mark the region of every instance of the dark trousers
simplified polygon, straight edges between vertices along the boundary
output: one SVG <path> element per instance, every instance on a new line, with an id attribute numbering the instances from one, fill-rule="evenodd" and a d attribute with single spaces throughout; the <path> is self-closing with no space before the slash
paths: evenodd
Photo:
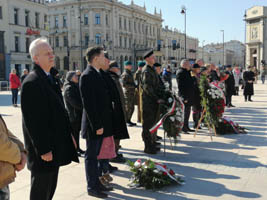
<path id="1" fill-rule="evenodd" d="M 101 176 L 109 172 L 109 159 L 103 159 L 99 160 L 99 176 Z"/>
<path id="2" fill-rule="evenodd" d="M 184 128 L 189 128 L 189 120 L 191 111 L 191 107 L 192 105 L 187 103 L 183 104 L 185 105 L 184 116 Z"/>
<path id="3" fill-rule="evenodd" d="M 232 95 L 226 95 L 226 105 L 228 106 L 232 104 Z"/>
<path id="4" fill-rule="evenodd" d="M 31 185 L 30 196 L 30 200 L 52 200 L 54 194 L 56 189 L 58 177 L 59 168 L 56 168 L 56 169 L 50 172 L 36 172 L 32 171 L 31 174 Z"/>
<path id="5" fill-rule="evenodd" d="M 81 122 L 79 121 L 75 122 L 71 122 L 71 127 L 73 131 L 73 136 L 75 141 L 77 145 L 77 149 L 78 151 L 80 150 L 80 146 L 79 142 L 80 138 Z"/>
<path id="6" fill-rule="evenodd" d="M 251 95 L 244 95 L 245 97 L 245 101 L 250 100 L 251 100 Z"/>
<path id="7" fill-rule="evenodd" d="M 265 76 L 261 76 L 262 84 L 266 83 L 265 82 Z"/>
<path id="8" fill-rule="evenodd" d="M 11 89 L 12 95 L 12 104 L 17 104 L 18 93 L 18 89 Z"/>
<path id="9" fill-rule="evenodd" d="M 196 128 L 200 119 L 201 115 L 201 110 L 202 110 L 200 106 L 198 105 L 193 105 L 192 108 L 193 114 L 194 128 Z"/>
<path id="10" fill-rule="evenodd" d="M 97 157 L 100 151 L 100 150 L 102 143 L 102 139 L 95 139 L 89 140 L 91 139 L 86 139 L 86 145 L 87 147 L 85 155 L 85 165 L 87 184 L 87 189 L 90 190 L 90 189 L 97 190 L 99 189 L 100 182 L 99 181 L 99 173 L 98 162 Z"/>
<path id="11" fill-rule="evenodd" d="M 6 186 L 0 189 L 0 200 L 9 200 L 10 198 L 10 193 L 9 188 L 10 187 Z"/>
<path id="12" fill-rule="evenodd" d="M 234 94 L 238 96 L 239 94 L 239 86 L 237 87 L 235 87 L 235 93 L 237 94 Z"/>
<path id="13" fill-rule="evenodd" d="M 145 144 L 145 148 L 152 148 L 155 144 L 154 145 L 155 140 L 154 137 L 156 133 L 152 134 L 151 134 L 149 130 L 154 126 L 157 121 L 157 117 L 158 111 L 157 107 L 151 107 L 149 110 L 149 107 L 144 109 L 143 108 L 142 119 L 143 117 L 142 126 L 143 130 L 142 131 L 142 137 Z M 144 106 L 142 107 L 144 108 Z"/>

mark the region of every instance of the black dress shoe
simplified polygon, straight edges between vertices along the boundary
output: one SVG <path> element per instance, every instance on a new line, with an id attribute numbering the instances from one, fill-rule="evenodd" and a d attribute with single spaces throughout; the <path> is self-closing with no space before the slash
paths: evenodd
<path id="1" fill-rule="evenodd" d="M 88 195 L 91 196 L 99 198 L 107 198 L 108 196 L 108 195 L 98 190 L 90 189 L 88 191 Z"/>
<path id="2" fill-rule="evenodd" d="M 148 154 L 157 154 L 157 150 L 155 148 L 151 147 L 149 148 L 145 148 L 144 152 Z"/>
<path id="3" fill-rule="evenodd" d="M 162 144 L 160 142 L 157 142 L 153 143 L 157 146 Z"/>
<path id="4" fill-rule="evenodd" d="M 230 107 L 236 107 L 234 105 L 230 104 Z"/>
<path id="5" fill-rule="evenodd" d="M 118 167 L 115 167 L 109 164 L 109 172 L 111 173 L 118 170 Z"/>
<path id="6" fill-rule="evenodd" d="M 85 157 L 85 153 L 82 153 L 78 151 L 77 153 L 78 157 L 80 157 L 84 158 Z"/>
<path id="7" fill-rule="evenodd" d="M 254 101 L 250 99 L 248 101 L 252 102 Z"/>
<path id="8" fill-rule="evenodd" d="M 162 140 L 163 138 L 159 136 L 157 136 L 157 140 Z"/>
<path id="9" fill-rule="evenodd" d="M 120 156 L 116 156 L 115 158 L 110 159 L 110 162 L 115 163 L 125 163 L 126 161 L 126 159 Z"/>
<path id="10" fill-rule="evenodd" d="M 187 129 L 184 129 L 183 127 L 182 132 L 185 134 L 189 134 Z"/>
<path id="11" fill-rule="evenodd" d="M 136 126 L 136 123 L 134 123 L 130 121 L 128 121 L 127 124 L 132 127 L 132 126 Z"/>
<path id="12" fill-rule="evenodd" d="M 103 192 L 108 191 L 113 191 L 113 187 L 107 187 L 105 186 L 101 183 L 100 182 L 99 189 L 101 191 L 105 191 Z"/>

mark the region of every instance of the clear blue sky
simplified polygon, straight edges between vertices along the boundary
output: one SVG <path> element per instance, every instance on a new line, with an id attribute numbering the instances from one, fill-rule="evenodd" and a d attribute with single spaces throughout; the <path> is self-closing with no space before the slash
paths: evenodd
<path id="1" fill-rule="evenodd" d="M 180 13 L 182 4 L 187 8 L 187 34 L 194 37 L 198 37 L 200 44 L 198 45 L 202 46 L 202 41 L 205 40 L 205 44 L 213 42 L 215 43 L 222 42 L 222 32 L 219 31 L 223 29 L 225 33 L 225 41 L 233 40 L 238 40 L 244 43 L 244 37 L 245 25 L 243 19 L 244 14 L 246 9 L 250 8 L 256 5 L 267 6 L 267 0 L 134 0 L 134 3 L 141 6 L 145 3 L 147 11 L 150 13 L 154 13 L 154 9 L 156 6 L 158 13 L 161 8 L 162 12 L 164 21 L 163 26 L 167 25 L 170 27 L 177 28 L 184 33 L 184 16 Z M 120 0 L 126 4 L 130 4 L 132 0 Z"/>

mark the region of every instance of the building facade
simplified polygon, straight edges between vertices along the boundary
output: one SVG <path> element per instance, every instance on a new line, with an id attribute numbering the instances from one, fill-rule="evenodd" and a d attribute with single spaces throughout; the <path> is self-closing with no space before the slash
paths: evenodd
<path id="1" fill-rule="evenodd" d="M 74 0 L 60 0 L 48 3 L 49 11 L 50 33 L 50 42 L 56 54 L 56 67 L 61 70 L 69 70 L 82 69 L 86 67 L 86 62 L 84 58 L 85 52 L 88 47 L 98 45 L 104 46 L 108 52 L 111 59 L 117 60 L 121 67 L 125 60 L 130 60 L 135 63 L 142 58 L 142 55 L 146 50 L 157 47 L 157 42 L 160 38 L 162 19 L 161 14 L 156 11 L 152 14 L 146 12 L 146 8 L 135 5 L 133 0 L 130 5 L 126 5 L 116 0 L 111 1 L 101 0 L 84 0 L 80 1 Z"/>
<path id="2" fill-rule="evenodd" d="M 174 68 L 175 68 L 179 67 L 180 61 L 186 57 L 188 59 L 193 62 L 195 61 L 197 57 L 198 39 L 188 36 L 186 36 L 186 56 L 185 53 L 185 34 L 180 32 L 176 29 L 173 30 L 168 28 L 168 26 L 165 26 L 165 28 L 162 28 L 161 35 L 161 51 L 163 55 L 162 59 L 162 63 L 165 65 L 170 65 Z"/>
<path id="3" fill-rule="evenodd" d="M 39 37 L 43 36 L 48 37 L 49 33 L 47 19 L 48 21 L 48 8 L 45 4 L 45 0 L 0 0 L 0 57 L 1 79 L 7 80 L 8 75 L 13 68 L 15 68 L 19 76 L 24 68 L 31 69 L 32 65 L 32 62 L 29 55 L 29 46 L 32 40 Z M 5 71 L 6 72 L 2 73 L 3 63 L 5 63 Z M 5 55 L 3 58 L 3 54 Z"/>
<path id="4" fill-rule="evenodd" d="M 262 67 L 266 67 L 267 63 L 267 7 L 261 6 L 255 6 L 246 10 L 245 18 L 246 26 L 246 66 L 256 66 L 259 71 Z"/>

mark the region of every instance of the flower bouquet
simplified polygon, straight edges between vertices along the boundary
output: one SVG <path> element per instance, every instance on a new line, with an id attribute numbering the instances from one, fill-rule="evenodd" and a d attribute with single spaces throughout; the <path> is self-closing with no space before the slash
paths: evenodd
<path id="1" fill-rule="evenodd" d="M 167 137 L 175 138 L 174 139 L 175 144 L 180 136 L 180 133 L 182 129 L 184 120 L 184 105 L 180 98 L 176 96 L 169 91 L 165 91 L 161 96 L 163 98 L 164 102 L 165 103 L 160 104 L 160 113 L 161 113 L 159 117 L 161 119 L 149 130 L 152 134 L 156 132 L 158 128 L 162 125 L 164 130 L 167 134 Z"/>
<path id="2" fill-rule="evenodd" d="M 222 135 L 227 134 L 232 134 L 247 133 L 246 128 L 242 127 L 237 123 L 233 121 L 227 117 L 222 117 L 219 121 L 218 126 L 217 124 L 216 131 L 217 133 Z"/>
<path id="3" fill-rule="evenodd" d="M 184 181 L 178 176 L 175 173 L 172 169 L 168 169 L 166 165 L 163 165 L 159 163 L 154 162 L 150 160 L 147 160 L 143 162 L 140 159 L 135 162 L 128 161 L 128 164 L 130 168 L 130 171 L 134 173 L 133 174 L 130 180 L 132 182 L 128 185 L 134 187 L 143 187 L 146 189 L 153 189 L 151 190 L 159 189 L 163 187 L 176 184 L 180 185 L 184 185 Z"/>

